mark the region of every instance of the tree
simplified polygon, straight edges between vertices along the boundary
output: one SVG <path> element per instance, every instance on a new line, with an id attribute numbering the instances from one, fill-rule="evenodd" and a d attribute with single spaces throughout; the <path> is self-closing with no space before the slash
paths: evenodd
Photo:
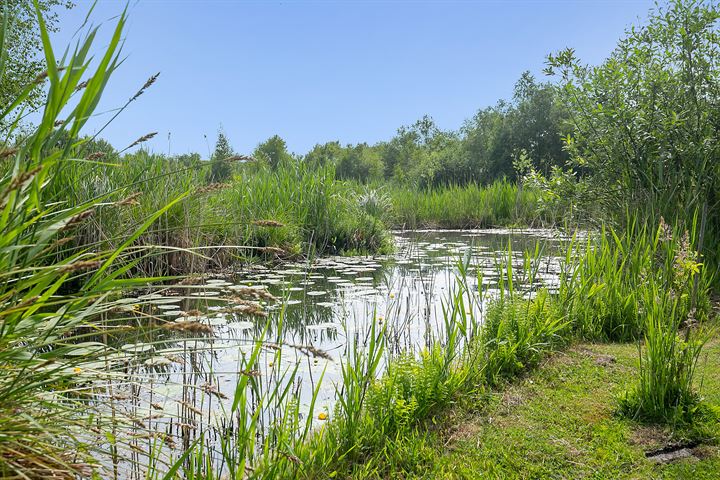
<path id="1" fill-rule="evenodd" d="M 364 183 L 382 178 L 384 168 L 380 154 L 377 149 L 363 143 L 352 147 L 348 147 L 336 167 L 336 174 L 339 179 L 353 179 Z"/>
<path id="2" fill-rule="evenodd" d="M 699 213 L 697 248 L 703 250 L 703 237 L 711 230 L 715 242 L 706 254 L 719 255 L 720 225 L 720 159 L 720 37 L 718 33 L 720 10 L 713 2 L 675 0 L 651 13 L 646 25 L 630 29 L 610 57 L 600 67 L 590 68 L 580 63 L 571 48 L 549 56 L 547 73 L 560 76 L 564 100 L 573 112 L 573 131 L 567 142 L 574 164 L 588 172 L 585 180 L 594 192 L 593 202 L 602 205 L 608 215 L 627 209 L 655 219 L 660 215 L 675 222 L 688 224 Z"/>
<path id="3" fill-rule="evenodd" d="M 293 157 L 287 150 L 286 143 L 280 136 L 275 135 L 258 145 L 254 153 L 256 159 L 266 162 L 272 169 L 276 169 L 283 165 L 286 165 L 292 163 Z"/>
<path id="4" fill-rule="evenodd" d="M 6 36 L 7 54 L 4 71 L 0 77 L 0 105 L 10 105 L 26 87 L 36 81 L 44 69 L 45 61 L 41 56 L 42 48 L 38 19 L 34 4 L 31 0 L 1 0 L 0 5 L 0 28 L 2 28 L 4 15 L 8 15 L 8 24 L 4 32 Z M 57 8 L 71 8 L 74 4 L 67 0 L 38 0 L 38 4 L 49 31 L 57 31 Z M 35 88 L 21 106 L 29 108 L 36 108 L 41 104 L 44 94 L 42 88 Z"/>
<path id="5" fill-rule="evenodd" d="M 313 168 L 320 168 L 329 165 L 336 165 L 339 160 L 344 154 L 344 150 L 338 141 L 334 141 L 323 144 L 316 144 L 311 151 L 304 156 L 303 161 L 309 166 Z"/>
<path id="6" fill-rule="evenodd" d="M 224 132 L 220 129 L 218 132 L 218 138 L 215 147 L 214 152 L 211 157 L 211 168 L 208 174 L 207 180 L 212 183 L 223 182 L 230 178 L 232 174 L 232 168 L 230 162 L 225 160 L 234 155 L 233 149 L 230 145 L 229 141 Z"/>

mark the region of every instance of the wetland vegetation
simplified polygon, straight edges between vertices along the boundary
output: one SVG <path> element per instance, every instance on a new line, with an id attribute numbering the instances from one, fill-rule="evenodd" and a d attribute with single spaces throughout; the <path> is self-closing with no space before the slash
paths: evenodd
<path id="1" fill-rule="evenodd" d="M 0 40 L 0 369 L 0 478 L 476 478 L 555 478 L 564 476 L 718 478 L 720 395 L 717 330 L 720 214 L 718 6 L 713 2 L 678 0 L 661 5 L 624 36 L 605 63 L 584 66 L 570 49 L 547 56 L 547 83 L 524 74 L 516 84 L 513 99 L 479 111 L 457 131 L 442 131 L 427 116 L 378 145 L 322 143 L 303 155 L 288 152 L 284 140 L 275 135 L 245 154 L 235 152 L 221 130 L 213 154 L 161 155 L 143 147 L 151 132 L 124 149 L 83 131 L 121 62 L 120 49 L 127 19 L 124 13 L 114 20 L 108 45 L 98 46 L 93 28 L 61 55 L 49 42 L 58 0 L 3 2 Z M 119 112 L 157 86 L 153 75 Z M 659 456 L 682 451 L 676 463 L 653 463 Z"/>

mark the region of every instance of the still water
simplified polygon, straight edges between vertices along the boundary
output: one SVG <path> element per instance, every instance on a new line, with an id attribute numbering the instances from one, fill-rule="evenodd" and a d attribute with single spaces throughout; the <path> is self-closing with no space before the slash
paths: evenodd
<path id="1" fill-rule="evenodd" d="M 169 449 L 180 448 L 200 432 L 218 432 L 232 425 L 231 410 L 239 375 L 251 375 L 266 388 L 288 384 L 299 405 L 300 416 L 308 415 L 313 390 L 318 392 L 313 415 L 324 412 L 330 419 L 341 377 L 341 365 L 352 345 L 364 345 L 373 329 L 385 331 L 386 357 L 416 351 L 441 339 L 443 332 L 443 311 L 458 288 L 458 276 L 462 266 L 468 292 L 463 296 L 462 305 L 472 322 L 481 323 L 483 304 L 497 292 L 500 270 L 507 271 L 508 250 L 516 273 L 522 271 L 526 250 L 539 252 L 533 284 L 518 278 L 515 284 L 529 295 L 540 285 L 553 289 L 559 274 L 561 243 L 567 239 L 555 231 L 545 230 L 403 231 L 395 234 L 395 254 L 385 256 L 363 257 L 326 257 L 272 266 L 244 266 L 233 272 L 196 279 L 124 300 L 128 309 L 157 324 L 172 325 L 165 336 L 137 334 L 132 338 L 124 338 L 113 358 L 113 374 L 108 377 L 107 395 L 113 402 L 114 414 L 130 418 L 144 431 L 158 431 L 170 438 Z M 197 322 L 210 327 L 200 335 L 195 332 L 182 332 L 183 325 Z M 251 366 L 247 362 L 260 338 L 265 342 L 257 360 Z"/>

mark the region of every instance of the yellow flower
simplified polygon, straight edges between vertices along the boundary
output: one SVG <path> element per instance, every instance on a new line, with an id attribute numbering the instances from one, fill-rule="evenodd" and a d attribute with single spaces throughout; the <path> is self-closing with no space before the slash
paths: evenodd
<path id="1" fill-rule="evenodd" d="M 78 367 L 74 367 L 76 368 L 73 368 L 73 372 L 76 374 L 78 374 L 82 372 L 82 368 Z"/>
<path id="2" fill-rule="evenodd" d="M 393 299 L 395 298 L 395 294 L 394 293 L 390 293 L 389 297 L 391 298 L 389 299 Z"/>
<path id="3" fill-rule="evenodd" d="M 328 415 L 324 412 L 320 412 L 322 413 L 319 413 L 318 418 L 319 420 L 323 420 L 323 421 L 328 419 Z"/>
<path id="4" fill-rule="evenodd" d="M 384 321 L 384 317 L 383 316 L 379 316 L 378 318 L 377 316 L 377 320 L 380 324 L 381 323 Z"/>

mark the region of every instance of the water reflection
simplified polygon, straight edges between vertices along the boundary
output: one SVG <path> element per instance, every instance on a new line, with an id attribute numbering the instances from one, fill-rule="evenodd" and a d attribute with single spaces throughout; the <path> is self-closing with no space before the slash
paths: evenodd
<path id="1" fill-rule="evenodd" d="M 483 304 L 478 290 L 496 293 L 499 271 L 510 247 L 512 265 L 517 273 L 528 260 L 523 251 L 539 249 L 534 283 L 519 277 L 516 282 L 530 294 L 539 285 L 554 287 L 561 266 L 557 253 L 564 238 L 552 230 L 490 231 L 418 231 L 396 234 L 396 253 L 385 257 L 327 257 L 305 262 L 286 263 L 272 268 L 260 265 L 244 267 L 233 274 L 187 282 L 124 302 L 131 311 L 139 300 L 150 310 L 147 317 L 179 325 L 160 333 L 135 333 L 133 338 L 118 337 L 117 375 L 111 376 L 106 387 L 107 398 L 113 401 L 114 415 L 120 414 L 135 421 L 138 432 L 158 432 L 159 436 L 136 437 L 137 448 L 148 450 L 160 437 L 170 451 L 186 447 L 202 432 L 210 444 L 237 427 L 238 420 L 231 413 L 239 378 L 249 375 L 261 390 L 287 386 L 298 401 L 301 415 L 307 415 L 311 394 L 322 377 L 315 409 L 330 412 L 335 400 L 335 388 L 341 380 L 340 365 L 350 343 L 364 344 L 374 323 L 385 327 L 388 354 L 395 355 L 432 345 L 442 333 L 443 307 L 457 287 L 458 264 L 465 265 L 467 285 L 472 294 L 465 297 L 463 307 L 474 321 L 481 321 Z M 200 323 L 211 327 L 213 335 L 182 334 L 184 325 Z M 247 365 L 259 338 L 266 339 L 254 365 Z M 260 415 L 260 422 L 270 422 L 280 407 L 266 408 Z M 248 401 L 251 408 L 261 401 L 254 390 Z"/>

